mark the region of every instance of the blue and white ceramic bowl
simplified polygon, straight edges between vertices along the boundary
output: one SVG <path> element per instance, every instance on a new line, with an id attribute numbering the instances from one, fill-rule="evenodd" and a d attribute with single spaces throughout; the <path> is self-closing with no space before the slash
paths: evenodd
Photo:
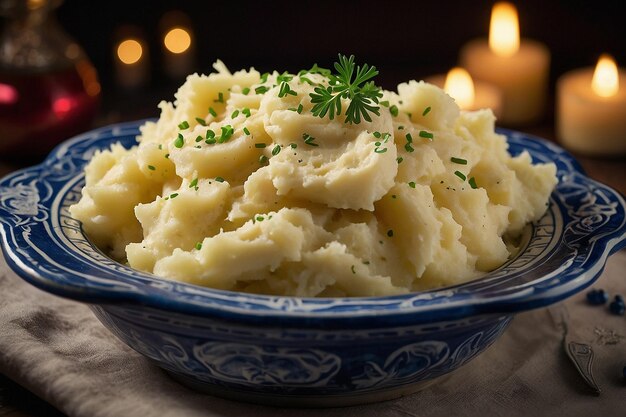
<path id="1" fill-rule="evenodd" d="M 218 395 L 274 404 L 317 406 L 344 405 L 388 399 L 414 391 L 436 378 L 453 371 L 481 353 L 503 333 L 515 313 L 555 303 L 587 287 L 600 276 L 608 256 L 624 246 L 626 230 L 625 201 L 619 193 L 586 177 L 572 157 L 551 143 L 516 132 L 505 131 L 513 155 L 527 149 L 536 162 L 555 161 L 560 182 L 551 196 L 547 213 L 529 229 L 520 255 L 481 279 L 457 286 L 407 295 L 370 298 L 320 299 L 254 295 L 216 290 L 160 279 L 113 261 L 91 244 L 82 231 L 80 223 L 70 216 L 67 208 L 79 199 L 84 180 L 83 167 L 97 149 L 106 148 L 115 141 L 131 147 L 142 121 L 111 126 L 84 134 L 59 146 L 41 165 L 13 173 L 0 181 L 0 220 L 4 252 L 9 265 L 28 282 L 51 293 L 89 303 L 95 314 L 115 335 L 183 383 Z"/>

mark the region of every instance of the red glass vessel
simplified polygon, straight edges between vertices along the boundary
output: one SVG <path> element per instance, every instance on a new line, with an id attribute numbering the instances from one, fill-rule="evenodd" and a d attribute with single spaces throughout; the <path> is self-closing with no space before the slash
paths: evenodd
<path id="1" fill-rule="evenodd" d="M 57 144 L 74 135 L 90 128 L 98 109 L 100 90 L 96 71 L 78 45 L 67 36 L 50 13 L 61 2 L 41 0 L 5 0 L 0 3 L 0 12 L 10 18 L 0 38 L 0 159 L 14 163 L 29 162 L 41 159 Z"/>

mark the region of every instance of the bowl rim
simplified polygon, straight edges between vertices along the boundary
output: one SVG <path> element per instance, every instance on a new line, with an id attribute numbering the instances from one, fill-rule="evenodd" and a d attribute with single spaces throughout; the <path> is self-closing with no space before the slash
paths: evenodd
<path id="1" fill-rule="evenodd" d="M 94 265 L 56 265 L 52 268 L 41 252 L 33 259 L 34 251 L 60 250 L 64 246 L 49 246 L 44 250 L 34 244 L 42 245 L 43 233 L 50 241 L 59 237 L 61 212 L 54 218 L 52 205 L 59 204 L 59 194 L 75 192 L 67 185 L 80 183 L 83 166 L 98 145 L 100 149 L 120 138 L 131 144 L 141 125 L 153 118 L 110 125 L 84 133 L 57 146 L 41 164 L 11 173 L 0 180 L 0 233 L 6 261 L 17 274 L 35 286 L 60 296 L 95 304 L 120 304 L 165 310 L 176 313 L 216 317 L 229 320 L 281 324 L 305 322 L 307 326 L 361 326 L 407 322 L 416 323 L 455 319 L 484 314 L 510 314 L 544 306 L 560 301 L 592 284 L 602 273 L 608 256 L 626 245 L 626 203 L 620 193 L 586 176 L 578 162 L 562 148 L 544 139 L 516 131 L 498 128 L 497 132 L 506 136 L 510 147 L 517 153 L 528 150 L 534 158 L 556 162 L 560 181 L 552 195 L 549 212 L 562 217 L 562 229 L 557 249 L 576 244 L 576 251 L 565 258 L 563 267 L 550 271 L 536 282 L 532 281 L 517 287 L 471 292 L 474 283 L 496 278 L 491 273 L 477 281 L 416 293 L 377 297 L 315 298 L 258 295 L 213 289 L 165 280 L 146 273 L 138 272 L 119 264 L 117 283 L 97 284 L 103 277 L 83 272 Z M 17 186 L 36 188 L 39 198 L 36 211 L 16 215 L 9 190 Z M 599 216 L 602 224 L 591 224 L 594 228 L 585 235 L 585 226 Z M 601 207 L 609 207 L 613 210 L 608 214 L 595 209 L 598 198 L 602 201 Z M 576 242 L 566 241 L 575 238 Z"/>

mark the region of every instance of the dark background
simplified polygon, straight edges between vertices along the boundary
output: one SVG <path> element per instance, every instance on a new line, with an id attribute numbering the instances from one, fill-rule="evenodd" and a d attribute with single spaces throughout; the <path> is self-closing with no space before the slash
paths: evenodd
<path id="1" fill-rule="evenodd" d="M 399 82 L 444 72 L 456 64 L 459 48 L 471 38 L 487 36 L 492 1 L 431 0 L 427 1 L 246 1 L 125 1 L 115 0 L 102 2 L 74 0 L 67 0 L 57 11 L 57 16 L 62 25 L 83 47 L 98 69 L 102 83 L 105 108 L 114 106 L 119 99 L 119 91 L 114 84 L 112 61 L 115 29 L 127 23 L 141 27 L 149 43 L 152 66 L 151 81 L 142 94 L 131 94 L 124 103 L 135 109 L 134 101 L 141 100 L 157 103 L 160 98 L 169 99 L 182 80 L 171 80 L 162 73 L 160 58 L 161 51 L 159 21 L 167 11 L 178 10 L 190 15 L 195 36 L 198 60 L 196 71 L 210 72 L 212 62 L 219 58 L 232 70 L 254 66 L 262 72 L 275 69 L 295 72 L 316 62 L 324 66 L 330 66 L 339 52 L 356 55 L 358 63 L 366 62 L 379 67 L 378 84 L 390 90 Z M 626 66 L 626 1 L 598 1 L 532 0 L 514 2 L 519 10 L 522 37 L 534 38 L 547 44 L 552 54 L 551 87 L 559 75 L 571 69 L 593 65 L 602 51 L 612 54 L 622 66 Z"/>

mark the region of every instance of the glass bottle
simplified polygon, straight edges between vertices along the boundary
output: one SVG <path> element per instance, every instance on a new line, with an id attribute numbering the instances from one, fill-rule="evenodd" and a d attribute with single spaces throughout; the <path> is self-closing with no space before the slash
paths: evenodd
<path id="1" fill-rule="evenodd" d="M 97 111 L 100 97 L 100 85 L 94 68 L 79 45 L 70 38 L 56 21 L 53 11 L 63 0 L 0 0 L 0 13 L 7 19 L 0 37 L 0 159 L 14 163 L 33 162 L 42 158 L 59 142 L 90 128 Z"/>

